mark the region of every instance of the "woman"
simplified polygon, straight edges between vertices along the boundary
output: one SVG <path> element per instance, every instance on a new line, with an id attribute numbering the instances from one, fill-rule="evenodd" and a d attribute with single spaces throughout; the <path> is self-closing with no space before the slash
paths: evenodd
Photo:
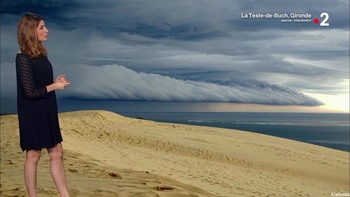
<path id="1" fill-rule="evenodd" d="M 57 189 L 61 197 L 69 197 L 64 169 L 63 160 L 62 138 L 59 126 L 55 90 L 62 90 L 70 84 L 66 79 L 64 75 L 60 75 L 54 82 L 52 66 L 47 58 L 47 52 L 42 42 L 47 40 L 48 35 L 48 31 L 45 25 L 44 18 L 36 14 L 30 13 L 26 13 L 21 19 L 18 24 L 17 35 L 20 51 L 16 57 L 17 93 L 17 105 L 20 135 L 20 145 L 22 150 L 27 152 L 24 167 L 24 175 L 26 187 L 30 197 L 37 197 L 36 189 L 37 165 L 41 155 L 42 148 L 46 148 L 49 154 L 51 174 Z"/>

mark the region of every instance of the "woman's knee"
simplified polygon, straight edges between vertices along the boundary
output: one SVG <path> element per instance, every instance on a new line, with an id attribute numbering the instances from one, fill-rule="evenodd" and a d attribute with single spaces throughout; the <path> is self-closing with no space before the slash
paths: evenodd
<path id="1" fill-rule="evenodd" d="M 28 150 L 26 153 L 26 161 L 28 161 L 34 163 L 38 163 L 40 159 L 41 155 L 41 151 L 39 150 Z"/>
<path id="2" fill-rule="evenodd" d="M 60 143 L 55 146 L 49 149 L 48 150 L 48 154 L 49 152 L 50 159 L 59 159 L 63 158 L 63 149 L 61 144 Z"/>

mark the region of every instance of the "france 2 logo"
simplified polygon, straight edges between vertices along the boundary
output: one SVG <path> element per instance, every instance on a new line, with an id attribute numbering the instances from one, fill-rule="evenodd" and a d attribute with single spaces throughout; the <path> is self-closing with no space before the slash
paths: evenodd
<path id="1" fill-rule="evenodd" d="M 320 18 L 322 19 L 321 23 L 320 20 L 317 18 L 314 19 L 314 23 L 317 24 L 319 23 L 320 26 L 329 26 L 328 20 L 329 18 L 329 14 L 327 12 L 323 12 L 320 14 Z"/>

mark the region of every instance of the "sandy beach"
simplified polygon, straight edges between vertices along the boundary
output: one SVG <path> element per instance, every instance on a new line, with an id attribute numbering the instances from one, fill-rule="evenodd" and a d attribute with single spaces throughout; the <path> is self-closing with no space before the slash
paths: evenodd
<path id="1" fill-rule="evenodd" d="M 337 193 L 349 193 L 349 153 L 309 144 L 248 132 L 226 129 L 155 122 L 141 119 L 128 118 L 108 111 L 78 111 L 74 112 L 59 113 L 60 125 L 64 140 L 63 142 L 66 172 L 71 195 L 84 197 L 111 196 L 179 197 L 183 196 L 270 197 L 310 197 L 333 196 Z M 19 145 L 17 115 L 1 115 L 1 196 L 7 197 L 14 196 L 26 196 L 22 170 L 25 154 L 21 152 Z M 43 151 L 38 170 L 38 188 L 39 196 L 58 196 L 49 172 L 49 160 L 46 150 Z"/>

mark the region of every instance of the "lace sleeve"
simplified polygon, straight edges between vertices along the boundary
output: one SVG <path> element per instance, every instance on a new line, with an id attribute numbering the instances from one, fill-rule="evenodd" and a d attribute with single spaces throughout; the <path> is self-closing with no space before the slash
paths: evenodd
<path id="1" fill-rule="evenodd" d="M 22 89 L 24 96 L 29 99 L 36 99 L 44 96 L 48 93 L 46 87 L 37 87 L 37 86 L 34 80 L 33 72 L 31 66 L 30 58 L 27 55 L 23 54 L 18 54 L 16 60 L 16 64 L 17 80 L 19 84 Z"/>

